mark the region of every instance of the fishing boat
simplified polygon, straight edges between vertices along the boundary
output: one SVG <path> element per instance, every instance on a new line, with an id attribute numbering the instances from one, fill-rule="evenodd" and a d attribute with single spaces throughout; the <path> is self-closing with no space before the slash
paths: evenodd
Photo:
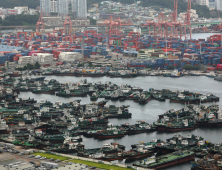
<path id="1" fill-rule="evenodd" d="M 136 166 L 144 168 L 155 169 L 160 169 L 175 165 L 182 163 L 188 162 L 189 161 L 194 160 L 194 152 L 188 151 L 178 151 L 165 155 L 154 158 L 146 159 L 139 162 L 132 163 L 134 164 L 132 165 Z"/>
<path id="2" fill-rule="evenodd" d="M 222 81 L 222 76 L 221 75 L 219 76 L 214 77 L 214 80 L 218 81 Z"/>
<path id="3" fill-rule="evenodd" d="M 208 73 L 207 72 L 206 76 L 211 78 L 215 78 L 217 75 L 213 72 L 212 71 Z"/>
<path id="4" fill-rule="evenodd" d="M 144 104 L 148 103 L 151 99 L 152 96 L 150 92 L 145 91 L 143 92 L 142 93 L 139 99 L 139 104 Z"/>

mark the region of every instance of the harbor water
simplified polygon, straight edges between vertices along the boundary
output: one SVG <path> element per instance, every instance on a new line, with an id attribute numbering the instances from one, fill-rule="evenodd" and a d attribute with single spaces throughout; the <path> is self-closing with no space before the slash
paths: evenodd
<path id="1" fill-rule="evenodd" d="M 133 86 L 140 87 L 145 90 L 149 90 L 149 88 L 159 89 L 182 90 L 186 90 L 199 93 L 205 94 L 209 93 L 214 94 L 222 99 L 222 91 L 221 87 L 222 83 L 214 80 L 211 78 L 203 76 L 198 77 L 188 76 L 177 78 L 151 76 L 149 77 L 139 77 L 127 79 L 117 78 L 101 77 L 103 78 L 87 78 L 88 82 L 93 82 L 95 83 L 100 81 L 103 83 L 110 81 L 118 85 L 127 84 Z M 122 102 L 109 100 L 108 104 L 117 106 L 122 105 L 130 105 L 129 111 L 133 114 L 131 119 L 110 119 L 109 121 L 115 125 L 124 124 L 126 123 L 135 124 L 137 120 L 142 120 L 147 122 L 151 124 L 158 119 L 158 115 L 162 114 L 166 111 L 172 109 L 176 110 L 181 109 L 185 105 L 178 103 L 171 103 L 168 99 L 164 102 L 152 100 L 148 103 L 144 105 L 140 105 L 132 101 L 127 101 Z M 125 145 L 127 150 L 131 149 L 131 144 L 142 142 L 140 141 L 147 142 L 153 139 L 160 139 L 164 140 L 173 136 L 173 135 L 179 133 L 165 133 L 153 132 L 151 133 L 144 133 L 136 135 L 126 136 L 122 138 L 118 139 L 103 140 L 99 140 L 91 138 L 83 138 L 83 142 L 88 149 L 100 147 L 105 143 L 116 142 Z M 221 138 L 220 134 L 222 131 L 222 129 L 218 128 L 213 129 L 205 128 L 199 128 L 192 131 L 178 132 L 185 136 L 192 133 L 193 134 L 204 137 L 204 139 L 216 143 L 221 142 Z M 81 99 L 82 104 L 90 103 L 91 102 L 89 97 L 82 97 L 62 98 L 54 95 L 40 94 L 34 94 L 30 92 L 22 92 L 18 97 L 29 97 L 34 98 L 38 100 L 43 99 L 53 102 L 58 101 L 67 102 L 72 101 L 77 99 Z M 73 82 L 73 83 L 78 82 L 83 78 L 79 77 L 63 76 L 64 77 L 51 76 L 47 76 L 46 79 L 57 79 L 60 83 Z M 175 169 L 186 170 L 190 168 L 190 163 L 185 164 L 176 166 L 167 169 Z M 222 107 L 222 101 L 216 103 Z M 208 103 L 204 105 L 210 105 L 214 103 Z M 100 98 L 97 100 L 100 101 L 104 99 Z"/>

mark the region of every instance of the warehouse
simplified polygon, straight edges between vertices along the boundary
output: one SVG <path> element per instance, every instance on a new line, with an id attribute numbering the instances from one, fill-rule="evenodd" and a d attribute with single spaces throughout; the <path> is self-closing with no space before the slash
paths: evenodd
<path id="1" fill-rule="evenodd" d="M 21 56 L 20 58 L 19 56 L 18 64 L 23 65 L 25 65 L 29 63 L 32 63 L 32 57 L 30 56 Z"/>
<path id="2" fill-rule="evenodd" d="M 59 55 L 59 59 L 63 61 L 75 61 L 77 59 L 81 59 L 82 58 L 82 54 L 78 52 L 61 52 Z"/>

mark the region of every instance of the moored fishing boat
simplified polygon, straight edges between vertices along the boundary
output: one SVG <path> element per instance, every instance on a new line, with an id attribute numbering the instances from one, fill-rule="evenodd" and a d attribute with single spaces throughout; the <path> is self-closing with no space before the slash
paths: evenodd
<path id="1" fill-rule="evenodd" d="M 147 159 L 140 161 L 142 162 L 136 162 L 132 164 L 135 166 L 136 166 L 144 168 L 160 169 L 164 168 L 178 164 L 186 162 L 193 160 L 194 160 L 194 152 L 188 151 L 178 151 L 165 155 L 154 158 Z"/>

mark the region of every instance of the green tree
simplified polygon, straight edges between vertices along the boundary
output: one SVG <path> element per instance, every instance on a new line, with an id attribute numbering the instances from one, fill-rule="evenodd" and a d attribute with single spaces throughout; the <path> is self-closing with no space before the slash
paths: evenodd
<path id="1" fill-rule="evenodd" d="M 33 70 L 34 68 L 34 66 L 32 64 L 28 63 L 26 67 L 27 67 L 28 70 Z"/>
<path id="2" fill-rule="evenodd" d="M 35 25 L 38 20 L 39 16 L 40 15 L 12 15 L 8 16 L 3 20 L 1 25 L 6 26 L 21 25 Z"/>
<path id="3" fill-rule="evenodd" d="M 28 6 L 29 8 L 33 8 L 35 9 L 38 5 L 39 7 L 40 1 L 41 0 L 0 0 L 1 7 L 6 8 L 14 8 L 16 6 Z"/>
<path id="4" fill-rule="evenodd" d="M 40 69 L 41 66 L 37 61 L 34 66 L 35 69 Z"/>
<path id="5" fill-rule="evenodd" d="M 27 70 L 28 69 L 26 65 L 25 67 L 24 65 L 23 70 Z"/>

